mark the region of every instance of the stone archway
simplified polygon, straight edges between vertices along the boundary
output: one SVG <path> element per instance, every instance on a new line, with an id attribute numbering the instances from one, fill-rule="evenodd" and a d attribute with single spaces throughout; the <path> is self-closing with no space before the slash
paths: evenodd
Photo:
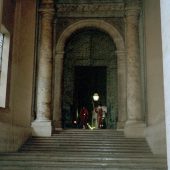
<path id="1" fill-rule="evenodd" d="M 122 36 L 114 26 L 110 24 L 103 20 L 89 19 L 85 19 L 87 20 L 82 20 L 74 23 L 66 28 L 62 33 L 59 38 L 56 45 L 56 52 L 54 60 L 55 64 L 54 64 L 55 69 L 54 74 L 55 79 L 54 80 L 54 88 L 53 119 L 55 122 L 55 127 L 57 128 L 61 128 L 62 121 L 61 110 L 61 89 L 63 66 L 64 49 L 67 39 L 76 31 L 87 27 L 94 28 L 101 30 L 107 33 L 113 40 L 116 46 L 117 52 L 116 50 L 117 55 L 118 73 L 118 127 L 122 128 L 124 125 L 125 120 L 126 122 L 126 63 L 126 59 L 125 46 L 124 41 Z"/>
<path id="2" fill-rule="evenodd" d="M 104 31 L 110 35 L 110 36 L 114 41 L 116 45 L 118 51 L 122 51 L 125 50 L 125 46 L 123 38 L 116 28 L 112 25 L 103 20 L 89 19 L 85 19 L 87 20 L 82 20 L 75 23 L 74 23 L 66 28 L 60 36 L 56 46 L 56 53 L 60 52 L 62 51 L 63 53 L 64 49 L 65 43 L 67 39 L 68 39 L 71 34 L 77 30 L 87 27 L 93 27 L 101 30 Z"/>
<path id="3" fill-rule="evenodd" d="M 117 51 L 118 81 L 118 125 L 124 125 L 125 120 L 126 122 L 124 131 L 126 136 L 131 137 L 141 137 L 145 135 L 144 133 L 146 125 L 144 122 L 145 117 L 142 111 L 141 81 L 140 58 L 139 28 L 140 8 L 138 1 L 135 3 L 127 3 L 124 9 L 126 29 L 125 28 L 126 44 L 127 55 L 125 52 L 125 47 L 123 38 L 116 28 L 112 25 L 105 21 L 101 19 L 85 19 L 74 23 L 67 27 L 61 34 L 56 45 L 56 53 L 53 61 L 55 62 L 54 66 L 53 68 L 52 62 L 52 58 L 53 54 L 52 50 L 53 34 L 52 26 L 55 12 L 54 7 L 54 1 L 43 1 L 41 5 L 41 11 L 40 9 L 41 18 L 40 27 L 41 31 L 39 45 L 39 58 L 37 75 L 36 110 L 36 118 L 32 125 L 35 135 L 51 135 L 51 120 L 52 112 L 51 103 L 53 103 L 53 120 L 56 121 L 56 129 L 57 127 L 61 128 L 61 84 L 63 61 L 64 51 L 64 47 L 67 40 L 74 32 L 86 27 L 91 28 L 95 28 L 107 33 L 113 40 L 116 46 Z M 51 94 L 52 88 L 55 93 Z M 54 79 L 52 79 L 52 72 L 54 75 Z M 126 112 L 127 114 L 127 121 L 126 118 Z M 54 86 L 51 86 L 53 82 Z M 43 132 L 41 127 L 43 126 Z"/>

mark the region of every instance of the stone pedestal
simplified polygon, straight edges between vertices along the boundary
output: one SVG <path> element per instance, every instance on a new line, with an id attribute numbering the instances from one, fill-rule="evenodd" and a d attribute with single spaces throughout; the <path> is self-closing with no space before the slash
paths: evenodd
<path id="1" fill-rule="evenodd" d="M 143 137 L 145 136 L 145 132 L 146 124 L 142 121 L 137 121 L 135 120 L 133 121 L 130 120 L 126 122 L 124 132 L 126 137 L 138 138 Z"/>
<path id="2" fill-rule="evenodd" d="M 52 25 L 54 12 L 54 5 L 52 0 L 42 0 L 41 5 L 40 12 L 39 10 L 41 17 L 40 28 L 40 32 L 39 53 L 38 63 L 37 80 L 37 88 L 36 105 L 36 109 L 37 115 L 36 119 L 32 124 L 32 130 L 33 136 L 51 136 L 52 131 L 51 122 L 52 112 L 51 114 L 52 86 L 52 35 L 53 29 Z"/>
<path id="3" fill-rule="evenodd" d="M 135 6 L 128 6 L 126 10 L 126 33 L 127 53 L 127 121 L 125 125 L 125 135 L 128 137 L 143 137 L 144 133 L 145 125 L 143 121 L 142 109 L 141 86 L 140 62 L 139 41 L 139 21 L 140 9 L 138 5 L 138 3 L 135 3 Z M 139 1 L 135 1 L 133 2 L 138 2 Z"/>
<path id="4" fill-rule="evenodd" d="M 52 130 L 51 121 L 35 121 L 33 122 L 31 128 L 32 126 L 32 136 L 42 136 L 47 137 L 51 136 Z"/>

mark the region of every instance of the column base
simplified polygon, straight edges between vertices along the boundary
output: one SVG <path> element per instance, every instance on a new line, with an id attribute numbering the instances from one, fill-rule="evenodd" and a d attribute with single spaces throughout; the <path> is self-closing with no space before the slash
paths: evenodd
<path id="1" fill-rule="evenodd" d="M 34 123 L 33 121 L 31 126 L 32 128 L 32 136 L 37 136 L 50 137 L 52 133 L 52 130 L 51 121 L 36 121 L 35 119 Z"/>
<path id="2" fill-rule="evenodd" d="M 118 130 L 123 129 L 124 129 L 125 125 L 125 122 L 124 121 L 120 121 L 118 122 L 117 123 L 117 128 Z"/>
<path id="3" fill-rule="evenodd" d="M 127 121 L 125 125 L 124 132 L 125 136 L 127 137 L 134 138 L 138 138 L 145 137 L 145 133 L 146 125 L 144 122 L 140 121 Z"/>

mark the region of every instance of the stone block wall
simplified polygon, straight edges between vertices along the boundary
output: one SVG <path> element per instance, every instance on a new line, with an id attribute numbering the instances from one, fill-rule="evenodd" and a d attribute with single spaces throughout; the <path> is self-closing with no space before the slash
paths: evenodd
<path id="1" fill-rule="evenodd" d="M 166 142 L 165 119 L 164 101 L 163 86 L 163 65 L 161 37 L 160 7 L 160 3 L 159 0 L 151 0 L 149 1 L 145 0 L 144 7 L 145 17 L 144 22 L 145 20 L 144 34 L 145 32 L 145 46 L 146 68 L 146 78 L 147 90 L 146 88 L 147 96 L 147 122 L 146 137 L 149 144 L 152 150 L 155 154 L 160 154 L 165 155 L 166 153 Z"/>
<path id="2" fill-rule="evenodd" d="M 33 0 L 16 1 L 4 0 L 2 23 L 8 30 L 10 34 L 10 47 L 8 75 L 8 85 L 7 92 L 8 94 L 7 105 L 5 109 L 0 108 L 0 127 L 1 131 L 0 134 L 1 138 L 0 145 L 0 151 L 7 152 L 12 151 L 16 151 L 25 141 L 31 134 L 31 126 L 30 128 L 31 120 L 32 106 L 33 82 L 34 60 L 34 50 L 35 30 L 36 6 L 36 2 Z"/>

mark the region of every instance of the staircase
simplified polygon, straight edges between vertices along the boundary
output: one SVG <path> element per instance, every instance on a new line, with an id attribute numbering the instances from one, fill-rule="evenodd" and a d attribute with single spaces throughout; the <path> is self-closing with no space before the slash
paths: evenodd
<path id="1" fill-rule="evenodd" d="M 161 157 L 155 156 L 151 153 L 151 151 L 146 142 L 144 138 L 136 139 L 124 138 L 123 132 L 119 131 L 109 130 L 87 130 L 72 129 L 68 130 L 65 130 L 58 132 L 51 137 L 33 137 L 28 140 L 17 153 L 0 153 L 0 169 L 3 170 L 87 170 L 153 170 L 167 170 L 166 159 Z"/>

